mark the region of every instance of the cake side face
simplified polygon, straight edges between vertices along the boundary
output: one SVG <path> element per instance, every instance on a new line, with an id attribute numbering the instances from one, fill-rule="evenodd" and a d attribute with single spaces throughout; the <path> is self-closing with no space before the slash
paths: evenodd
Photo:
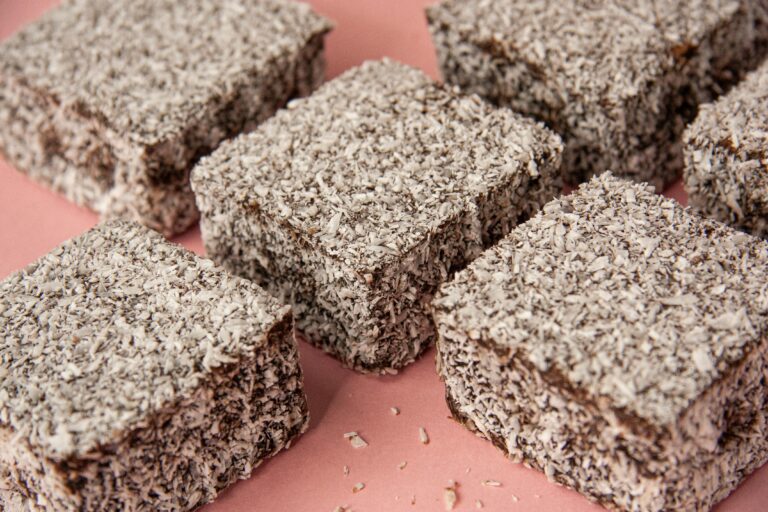
<path id="1" fill-rule="evenodd" d="M 131 218 L 169 234 L 182 231 L 198 218 L 188 180 L 189 168 L 198 158 L 210 152 L 223 139 L 251 129 L 293 97 L 308 94 L 323 80 L 323 37 L 331 26 L 303 4 L 273 0 L 230 0 L 213 4 L 191 0 L 180 2 L 132 2 L 127 6 L 101 0 L 72 2 L 53 10 L 2 44 L 0 63 L 0 149 L 8 160 L 31 177 L 110 218 Z"/>
<path id="2" fill-rule="evenodd" d="M 697 216 L 645 188 L 602 175 L 569 196 L 553 202 L 443 286 L 433 304 L 438 333 L 438 366 L 454 416 L 513 456 L 543 470 L 549 477 L 617 510 L 700 510 L 722 499 L 749 473 L 767 460 L 763 376 L 768 358 L 768 291 L 764 286 L 768 244 Z"/>
<path id="3" fill-rule="evenodd" d="M 755 15 L 752 3 L 704 1 L 678 2 L 658 6 L 653 2 L 590 1 L 553 4 L 522 2 L 515 0 L 458 2 L 449 0 L 428 9 L 427 14 L 444 77 L 449 82 L 503 105 L 543 120 L 565 138 L 564 179 L 575 184 L 607 168 L 661 188 L 678 177 L 682 167 L 680 134 L 699 102 L 709 100 L 737 78 L 740 72 L 757 62 Z"/>
<path id="4" fill-rule="evenodd" d="M 67 243 L 0 284 L 0 312 L 4 340 L 0 348 L 3 377 L 0 388 L 0 437 L 13 438 L 0 461 L 2 477 L 11 484 L 5 503 L 28 499 L 48 510 L 66 509 L 99 510 L 105 504 L 130 511 L 150 506 L 158 510 L 189 510 L 209 500 L 235 479 L 247 477 L 260 460 L 282 448 L 306 427 L 307 407 L 293 334 L 291 312 L 254 284 L 230 275 L 135 223 L 106 223 Z"/>
<path id="5" fill-rule="evenodd" d="M 695 121 L 689 126 L 685 134 L 685 145 L 686 167 L 684 175 L 685 186 L 692 207 L 703 214 L 763 238 L 768 236 L 768 173 L 764 148 L 768 140 L 768 122 L 765 117 L 768 110 L 768 65 L 762 65 L 759 69 L 750 74 L 747 79 L 713 104 L 704 105 Z"/>
<path id="6" fill-rule="evenodd" d="M 481 341 L 468 338 L 467 323 L 456 324 L 438 312 L 435 317 L 439 327 L 437 346 L 438 371 L 446 387 L 446 398 L 453 417 L 470 430 L 490 441 L 515 462 L 523 462 L 545 473 L 548 479 L 574 489 L 609 509 L 626 511 L 707 510 L 726 497 L 752 472 L 768 462 L 768 432 L 764 407 L 766 392 L 762 380 L 768 361 L 768 344 L 765 340 L 728 374 L 705 392 L 697 403 L 687 411 L 677 427 L 667 436 L 643 435 L 618 412 L 606 410 L 601 405 L 559 386 L 525 362 L 500 356 Z"/>
<path id="7" fill-rule="evenodd" d="M 238 480 L 248 478 L 264 460 L 289 447 L 294 439 L 308 427 L 308 407 L 302 387 L 302 373 L 297 363 L 298 353 L 293 338 L 293 326 L 289 315 L 269 332 L 269 342 L 256 357 L 242 360 L 238 365 L 222 365 L 196 390 L 148 417 L 122 441 L 108 446 L 101 452 L 92 452 L 79 459 L 69 459 L 63 463 L 41 462 L 39 452 L 0 427 L 13 442 L 4 443 L 1 439 L 0 474 L 0 504 L 10 511 L 25 510 L 145 510 L 149 508 L 160 511 L 192 510 L 215 499 L 218 493 Z"/>
<path id="8" fill-rule="evenodd" d="M 317 342 L 352 366 L 369 370 L 400 366 L 411 359 L 432 339 L 434 331 L 425 306 L 436 285 L 555 194 L 561 146 L 559 138 L 536 123 L 504 110 L 495 111 L 475 98 L 460 96 L 436 84 L 420 72 L 388 61 L 366 63 L 319 89 L 312 97 L 294 102 L 254 132 L 226 144 L 195 168 L 192 181 L 202 213 L 203 236 L 210 255 L 233 271 L 258 280 L 296 307 L 297 325 L 309 335 L 321 334 Z M 314 319 L 305 322 L 304 308 L 309 308 Z"/>

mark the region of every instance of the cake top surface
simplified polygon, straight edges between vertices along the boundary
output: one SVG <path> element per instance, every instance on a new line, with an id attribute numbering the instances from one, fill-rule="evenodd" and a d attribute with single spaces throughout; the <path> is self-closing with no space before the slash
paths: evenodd
<path id="1" fill-rule="evenodd" d="M 669 2 L 645 0 L 446 0 L 428 9 L 428 15 L 433 23 L 448 25 L 473 43 L 495 55 L 513 55 L 512 60 L 524 62 L 531 71 L 583 101 L 620 101 L 636 96 L 661 75 L 691 48 L 710 35 L 715 28 L 731 19 L 740 8 L 740 0 L 688 0 Z"/>
<path id="2" fill-rule="evenodd" d="M 308 5 L 288 0 L 133 0 L 127 3 L 108 0 L 71 0 L 52 10 L 0 45 L 0 74 L 17 78 L 36 90 L 53 95 L 62 104 L 97 117 L 116 131 L 142 144 L 155 144 L 175 135 L 196 122 L 211 99 L 230 96 L 237 85 L 249 79 L 249 74 L 266 75 L 283 71 L 274 67 L 281 57 L 297 53 L 311 36 L 330 30 L 328 22 L 313 13 Z"/>
<path id="3" fill-rule="evenodd" d="M 8 426 L 52 459 L 60 460 L 85 453 L 117 440 L 113 437 L 139 424 L 152 413 L 171 404 L 204 383 L 218 367 L 252 356 L 263 346 L 269 329 L 290 311 L 251 282 L 233 276 L 180 247 L 165 241 L 159 234 L 132 223 L 109 222 L 67 242 L 33 264 L 0 282 L 0 426 Z"/>
<path id="4" fill-rule="evenodd" d="M 193 170 L 193 182 L 197 192 L 236 201 L 289 227 L 310 243 L 361 272 L 381 269 L 438 231 L 447 222 L 474 208 L 478 197 L 503 183 L 515 188 L 525 180 L 555 166 L 562 149 L 561 139 L 541 125 L 505 109 L 493 109 L 475 97 L 462 96 L 432 81 L 420 71 L 386 60 L 369 62 L 322 86 L 312 97 L 296 100 L 251 133 L 226 143 Z"/>
<path id="5" fill-rule="evenodd" d="M 715 144 L 742 158 L 764 160 L 768 154 L 765 149 L 768 144 L 768 61 L 748 75 L 749 76 L 726 95 L 720 97 L 716 102 L 702 105 L 695 121 L 691 124 L 686 132 L 686 141 L 696 144 Z M 760 168 L 765 172 L 765 165 Z"/>
<path id="6" fill-rule="evenodd" d="M 574 194 L 549 203 L 539 215 L 522 225 L 444 286 L 434 304 L 441 319 L 475 339 L 483 339 L 595 401 L 659 427 L 673 424 L 690 404 L 747 354 L 768 332 L 768 243 L 692 214 L 674 201 L 652 193 L 644 184 L 631 184 L 605 174 L 581 186 Z"/>

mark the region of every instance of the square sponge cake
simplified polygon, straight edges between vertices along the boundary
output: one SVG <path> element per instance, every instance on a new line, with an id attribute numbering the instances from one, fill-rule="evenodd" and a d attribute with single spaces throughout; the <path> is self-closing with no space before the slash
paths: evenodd
<path id="1" fill-rule="evenodd" d="M 680 135 L 700 104 L 713 99 L 762 59 L 768 39 L 768 0 L 574 0 L 552 1 L 507 0 L 445 0 L 426 11 L 445 81 L 543 121 L 565 139 L 563 175 L 566 182 L 575 185 L 604 170 L 650 183 L 660 189 L 679 178 L 683 167 Z"/>
<path id="2" fill-rule="evenodd" d="M 74 0 L 63 3 L 0 45 L 0 153 L 23 173 L 108 218 L 134 219 L 167 235 L 181 232 L 197 220 L 198 214 L 189 185 L 189 171 L 198 158 L 214 149 L 223 139 L 251 129 L 294 96 L 307 94 L 323 80 L 323 39 L 331 25 L 304 4 L 286 0 L 226 0 L 211 2 L 204 0 Z"/>
<path id="3" fill-rule="evenodd" d="M 702 106 L 696 119 L 685 131 L 685 161 L 684 182 L 690 205 L 702 214 L 764 238 L 768 238 L 768 135 L 768 61 L 748 76 L 744 81 L 713 103 Z"/>
<path id="4" fill-rule="evenodd" d="M 255 284 L 232 275 L 137 224 L 114 220 L 67 242 L 33 264 L 0 283 L 0 509 L 8 511 L 188 511 L 214 499 L 217 493 L 240 478 L 247 478 L 261 461 L 286 447 L 307 427 L 308 414 L 290 307 L 281 305 Z"/>
<path id="5" fill-rule="evenodd" d="M 436 83 L 416 69 L 386 60 L 369 62 L 324 85 L 313 96 L 295 101 L 253 132 L 226 143 L 193 169 L 192 184 L 201 213 L 202 234 L 209 256 L 235 273 L 257 280 L 278 298 L 294 306 L 297 326 L 314 343 L 359 371 L 380 372 L 396 369 L 413 360 L 435 337 L 428 305 L 438 285 L 559 192 L 558 171 L 562 146 L 559 138 L 541 125 L 505 109 L 495 110 L 476 97 L 464 96 Z"/>
<path id="6" fill-rule="evenodd" d="M 620 180 L 607 173 L 583 185 L 572 195 L 550 202 L 539 215 L 518 228 L 442 287 L 433 305 L 438 332 L 438 367 L 454 417 L 492 442 L 512 458 L 544 471 L 551 480 L 568 486 L 614 510 L 641 512 L 708 510 L 725 497 L 751 472 L 768 461 L 768 285 L 768 243 L 692 213 L 672 200 L 654 194 L 649 186 Z"/>

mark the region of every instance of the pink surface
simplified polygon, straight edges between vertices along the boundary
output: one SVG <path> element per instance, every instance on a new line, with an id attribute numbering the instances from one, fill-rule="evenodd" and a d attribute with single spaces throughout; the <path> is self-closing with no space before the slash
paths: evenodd
<path id="1" fill-rule="evenodd" d="M 253 477 L 225 491 L 215 503 L 204 508 L 205 512 L 239 512 L 265 510 L 302 512 L 331 511 L 338 505 L 349 505 L 353 511 L 443 510 L 442 490 L 451 478 L 457 482 L 459 499 L 456 510 L 471 510 L 479 498 L 488 510 L 541 511 L 566 510 L 575 512 L 603 510 L 574 492 L 547 482 L 544 475 L 508 461 L 498 450 L 450 420 L 443 398 L 443 388 L 434 372 L 434 349 L 398 376 L 383 378 L 357 375 L 303 342 L 300 348 L 312 414 L 311 429 L 293 447 L 255 470 Z M 317 0 L 310 3 L 338 23 L 328 42 L 329 76 L 333 76 L 365 59 L 389 56 L 424 69 L 433 76 L 438 77 L 434 54 L 422 13 L 427 0 Z M 0 278 L 27 264 L 65 240 L 84 231 L 98 221 L 95 215 L 32 183 L 0 159 Z M 756 512 L 766 510 L 768 501 L 768 467 L 763 468 L 750 478 L 733 495 L 716 509 L 720 511 Z M 53 0 L 0 0 L 0 40 L 7 36 L 54 4 Z M 343 437 L 344 432 L 357 431 L 370 443 L 368 447 L 354 450 Z M 203 252 L 197 228 L 177 240 L 197 252 Z M 428 431 L 431 443 L 422 446 L 417 438 L 420 425 Z M 681 201 L 686 200 L 679 183 L 667 193 Z M 484 487 L 479 483 L 489 478 L 502 482 L 499 488 Z M 352 494 L 352 487 L 362 481 L 366 487 L 361 493 Z M 398 406 L 402 414 L 393 417 L 388 408 Z M 350 466 L 349 477 L 343 475 L 343 465 Z M 397 469 L 401 461 L 407 461 L 406 469 Z"/>

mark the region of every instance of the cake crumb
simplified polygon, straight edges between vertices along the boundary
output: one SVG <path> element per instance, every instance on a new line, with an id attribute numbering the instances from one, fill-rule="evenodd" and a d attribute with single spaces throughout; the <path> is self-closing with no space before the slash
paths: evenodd
<path id="1" fill-rule="evenodd" d="M 357 493 L 361 491 L 365 488 L 365 484 L 361 482 L 357 482 L 359 483 L 355 484 L 352 490 L 353 493 Z"/>
<path id="2" fill-rule="evenodd" d="M 356 432 L 349 432 L 344 434 L 344 437 L 349 440 L 352 447 L 356 449 L 361 448 L 367 447 L 368 443 Z"/>
<path id="3" fill-rule="evenodd" d="M 392 407 L 391 406 L 390 411 L 393 416 L 398 416 L 400 413 L 400 409 L 397 407 Z"/>
<path id="4" fill-rule="evenodd" d="M 517 502 L 519 502 L 519 498 L 516 495 L 512 494 L 511 496 L 511 500 L 516 503 Z"/>
<path id="5" fill-rule="evenodd" d="M 334 512 L 349 512 L 346 506 L 337 506 L 334 510 Z"/>
<path id="6" fill-rule="evenodd" d="M 448 487 L 444 488 L 443 495 L 444 506 L 446 511 L 450 511 L 453 510 L 458 500 L 455 483 L 453 483 Z"/>
<path id="7" fill-rule="evenodd" d="M 343 472 L 344 476 L 348 476 L 350 472 L 350 469 L 348 465 L 344 465 L 343 468 Z"/>
<path id="8" fill-rule="evenodd" d="M 398 468 L 401 470 L 405 469 L 407 465 L 407 461 L 403 461 L 398 464 Z"/>
<path id="9" fill-rule="evenodd" d="M 482 480 L 481 485 L 488 487 L 500 487 L 502 486 L 501 482 L 500 482 L 496 480 Z"/>
<path id="10" fill-rule="evenodd" d="M 412 495 L 411 500 L 411 505 L 415 505 L 416 501 L 416 499 L 415 495 Z"/>
<path id="11" fill-rule="evenodd" d="M 482 509 L 484 506 L 483 502 L 479 499 L 475 501 L 475 508 L 480 509 Z"/>
<path id="12" fill-rule="evenodd" d="M 423 427 L 419 427 L 419 439 L 421 443 L 422 444 L 427 445 L 425 444 L 429 444 L 430 440 L 428 435 L 426 431 Z"/>

